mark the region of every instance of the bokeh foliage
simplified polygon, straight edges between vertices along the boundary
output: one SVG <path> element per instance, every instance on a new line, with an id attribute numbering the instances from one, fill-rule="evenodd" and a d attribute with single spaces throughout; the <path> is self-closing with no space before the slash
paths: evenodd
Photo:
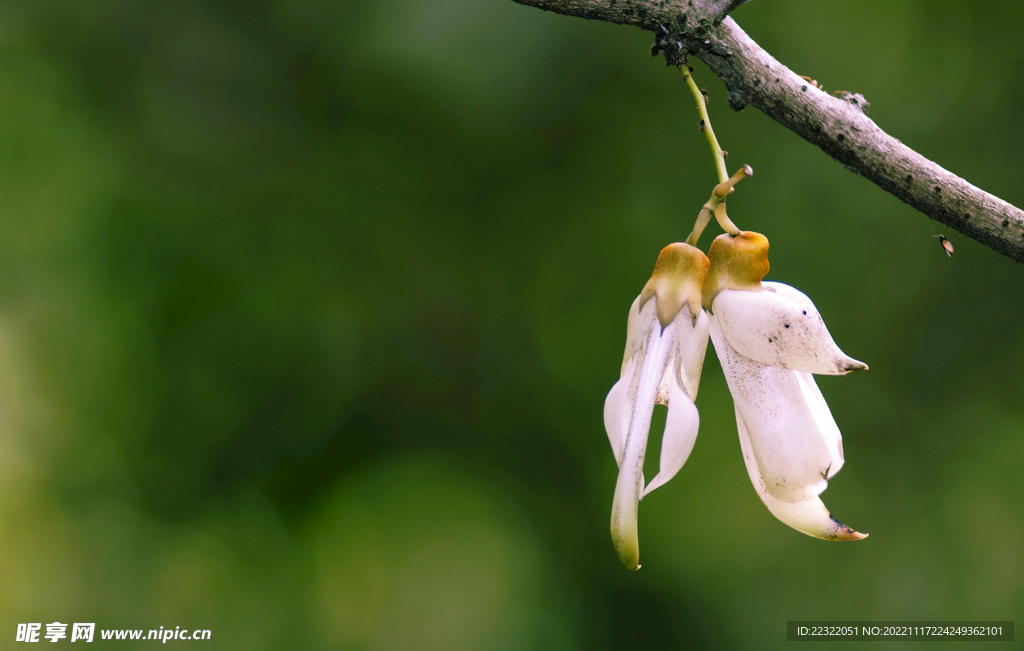
<path id="1" fill-rule="evenodd" d="M 757 172 L 729 201 L 732 219 L 772 240 L 772 279 L 796 285 L 813 297 L 840 345 L 872 370 L 819 382 L 845 437 L 847 464 L 823 497 L 838 517 L 872 536 L 859 544 L 829 544 L 798 534 L 771 518 L 749 485 L 739 452 L 730 398 L 713 354 L 707 360 L 700 397 L 701 435 L 684 471 L 640 505 L 641 573 L 623 571 L 610 547 L 608 517 L 616 471 L 600 421 L 603 397 L 618 375 L 627 309 L 664 244 L 685 238 L 715 175 L 680 74 L 647 57 L 648 36 L 636 30 L 555 16 L 505 0 L 178 2 L 16 0 L 0 9 L 0 603 L 5 636 L 21 621 L 96 621 L 99 628 L 209 628 L 212 648 L 450 649 L 782 648 L 789 619 L 1012 619 L 1024 610 L 1024 351 L 1022 267 L 964 239 L 948 260 L 932 236 L 941 229 L 754 110 L 729 111 L 721 83 L 695 64 L 731 168 L 749 162 Z M 1016 205 L 1021 205 L 1024 10 L 1019 3 L 904 0 L 833 3 L 757 0 L 735 12 L 742 26 L 781 61 L 827 87 L 864 93 L 878 124 L 937 162 Z"/>

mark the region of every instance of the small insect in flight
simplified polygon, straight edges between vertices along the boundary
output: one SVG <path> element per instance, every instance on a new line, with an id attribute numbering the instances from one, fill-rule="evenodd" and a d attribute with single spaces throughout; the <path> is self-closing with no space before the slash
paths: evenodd
<path id="1" fill-rule="evenodd" d="M 946 253 L 948 257 L 952 256 L 954 252 L 953 246 L 949 239 L 943 234 L 937 234 L 932 236 L 939 238 L 940 243 L 943 249 Z"/>

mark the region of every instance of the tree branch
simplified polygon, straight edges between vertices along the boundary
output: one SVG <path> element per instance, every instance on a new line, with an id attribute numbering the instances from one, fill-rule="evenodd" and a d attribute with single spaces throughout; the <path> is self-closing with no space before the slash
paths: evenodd
<path id="1" fill-rule="evenodd" d="M 729 89 L 729 104 L 737 111 L 750 104 L 809 142 L 815 144 L 850 171 L 861 175 L 931 218 L 945 224 L 988 247 L 1019 262 L 1024 262 L 1024 212 L 965 181 L 885 133 L 864 112 L 868 106 L 860 94 L 846 94 L 842 99 L 826 94 L 793 73 L 753 41 L 727 14 L 746 0 L 513 0 L 519 3 L 566 15 L 636 26 L 656 34 L 652 54 L 663 51 L 669 63 L 682 63 L 688 54 L 702 59 Z"/>

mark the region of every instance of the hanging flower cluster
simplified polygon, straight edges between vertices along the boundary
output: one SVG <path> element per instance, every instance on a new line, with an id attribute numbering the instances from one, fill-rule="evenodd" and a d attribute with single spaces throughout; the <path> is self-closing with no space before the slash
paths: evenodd
<path id="1" fill-rule="evenodd" d="M 833 518 L 818 496 L 843 465 L 842 437 L 812 374 L 841 375 L 868 366 L 845 355 L 835 343 L 809 297 L 789 285 L 761 281 L 768 271 L 768 240 L 761 234 L 738 230 L 725 214 L 725 199 L 738 181 L 753 173 L 747 165 L 727 182 L 717 186 L 687 243 L 671 244 L 661 251 L 650 279 L 629 310 L 625 351 L 619 380 L 605 398 L 604 423 L 619 470 L 611 514 L 611 538 L 621 560 L 628 569 L 639 569 L 637 514 L 640 499 L 672 478 L 686 462 L 697 436 L 699 421 L 695 401 L 709 334 L 721 363 L 734 403 L 740 444 L 748 474 L 763 503 L 776 518 L 800 532 L 827 540 L 858 540 L 866 537 Z M 645 485 L 643 463 L 654 404 L 668 406 L 658 474 Z M 713 214 L 726 232 L 714 240 L 706 257 L 694 244 Z"/>

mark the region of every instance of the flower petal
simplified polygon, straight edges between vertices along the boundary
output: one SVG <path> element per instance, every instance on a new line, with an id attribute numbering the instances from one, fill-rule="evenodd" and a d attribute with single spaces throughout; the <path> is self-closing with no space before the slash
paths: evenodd
<path id="1" fill-rule="evenodd" d="M 635 355 L 650 331 L 652 326 L 652 322 L 657 319 L 656 305 L 653 300 L 648 300 L 641 311 L 639 306 L 641 298 L 639 294 L 630 307 L 627 322 L 627 338 L 622 365 L 620 371 L 620 376 L 625 376 L 629 363 Z"/>
<path id="2" fill-rule="evenodd" d="M 613 542 L 623 564 L 630 569 L 638 569 L 637 507 L 643 488 L 643 463 L 654 404 L 663 377 L 671 359 L 674 323 L 663 331 L 660 322 L 653 318 L 646 334 L 637 348 L 634 362 L 627 366 L 632 372 L 619 380 L 628 382 L 622 405 L 625 438 L 622 442 L 622 453 L 611 513 L 611 533 Z M 615 448 L 614 440 L 618 435 L 613 432 L 616 423 L 614 415 L 606 419 L 606 426 L 610 421 L 609 438 Z M 616 405 L 609 406 L 606 400 L 606 413 Z"/>
<path id="3" fill-rule="evenodd" d="M 751 443 L 750 437 L 741 415 L 737 409 L 736 414 L 739 438 L 744 460 L 750 479 L 763 503 L 774 516 L 785 524 L 803 533 L 821 539 L 842 541 L 863 539 L 869 535 L 857 532 L 842 523 L 832 516 L 818 496 L 799 502 L 784 502 L 777 500 L 768 492 L 761 476 Z"/>
<path id="4" fill-rule="evenodd" d="M 718 318 L 726 339 L 740 354 L 757 362 L 778 368 L 793 369 L 818 374 L 837 375 L 868 368 L 864 364 L 845 355 L 835 343 L 815 306 L 806 295 L 790 286 L 774 282 L 762 282 L 762 286 L 766 291 L 748 291 L 728 289 L 720 291 L 713 301 L 713 314 Z"/>
<path id="5" fill-rule="evenodd" d="M 606 397 L 603 414 L 605 427 L 617 464 L 621 466 L 621 462 L 624 451 L 623 447 L 625 438 L 624 433 L 627 426 L 627 413 L 632 413 L 632 406 L 627 410 L 626 399 L 632 373 L 630 370 L 627 375 L 615 383 Z"/>
<path id="6" fill-rule="evenodd" d="M 653 332 L 660 332 L 660 323 L 655 331 L 656 313 L 655 300 L 649 300 L 642 311 L 639 309 L 640 297 L 638 296 L 631 305 L 627 323 L 627 339 L 619 381 L 615 383 L 607 395 L 604 407 L 604 424 L 617 464 L 621 465 L 625 444 L 626 432 L 636 410 L 639 375 L 638 365 L 642 365 L 649 349 L 649 338 Z M 666 369 L 662 376 L 667 377 L 669 373 Z M 653 410 L 653 403 L 649 409 Z"/>
<path id="7" fill-rule="evenodd" d="M 674 363 L 669 372 L 673 373 L 679 385 L 689 396 L 691 401 L 696 399 L 709 336 L 709 328 L 708 315 L 703 309 L 699 310 L 696 319 L 692 318 L 688 304 L 682 308 L 675 320 Z M 662 384 L 667 383 L 667 376 Z"/>
<path id="8" fill-rule="evenodd" d="M 668 412 L 661 447 L 659 473 L 655 476 L 643 491 L 643 497 L 670 480 L 684 465 L 693 448 L 699 427 L 699 416 L 698 411 L 691 398 L 678 384 L 674 379 L 669 384 Z"/>
<path id="9" fill-rule="evenodd" d="M 802 393 L 814 418 L 815 422 L 824 438 L 825 443 L 828 447 L 832 456 L 832 463 L 826 476 L 829 480 L 844 466 L 844 458 L 841 433 L 824 398 L 810 373 L 796 371 L 795 375 L 801 387 Z"/>
<path id="10" fill-rule="evenodd" d="M 766 487 L 773 497 L 784 502 L 800 502 L 816 496 L 824 490 L 834 461 L 833 448 L 826 441 L 826 437 L 818 423 L 818 418 L 824 418 L 819 409 L 813 409 L 805 395 L 806 389 L 796 371 L 776 368 L 755 362 L 739 354 L 724 337 L 717 315 L 710 315 L 710 333 L 737 410 L 748 428 L 753 452 Z"/>

